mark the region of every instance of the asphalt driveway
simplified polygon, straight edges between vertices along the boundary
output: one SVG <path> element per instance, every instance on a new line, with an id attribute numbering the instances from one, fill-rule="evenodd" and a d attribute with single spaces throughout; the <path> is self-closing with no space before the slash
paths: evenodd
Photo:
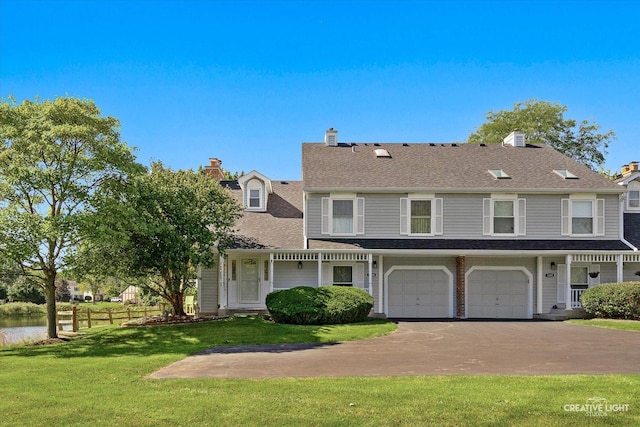
<path id="1" fill-rule="evenodd" d="M 320 345 L 280 345 L 213 348 L 169 365 L 152 374 L 147 378 L 256 378 L 301 377 L 379 376 L 440 375 L 473 375 L 516 374 L 523 375 L 640 373 L 640 332 L 615 330 L 560 322 L 510 321 L 454 321 L 450 322 L 399 322 L 397 331 L 388 336 L 360 341 Z"/>

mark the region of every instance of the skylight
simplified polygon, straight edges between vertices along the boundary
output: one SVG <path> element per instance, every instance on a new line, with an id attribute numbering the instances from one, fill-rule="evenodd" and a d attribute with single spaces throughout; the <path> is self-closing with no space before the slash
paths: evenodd
<path id="1" fill-rule="evenodd" d="M 377 158 L 378 157 L 388 157 L 390 158 L 391 156 L 387 150 L 385 149 L 375 149 L 374 152 Z"/>
<path id="2" fill-rule="evenodd" d="M 499 179 L 509 179 L 511 178 L 504 170 L 500 169 L 490 169 L 489 172 L 494 178 Z"/>
<path id="3" fill-rule="evenodd" d="M 560 176 L 564 179 L 578 179 L 578 177 L 566 169 L 554 169 L 554 172 Z"/>

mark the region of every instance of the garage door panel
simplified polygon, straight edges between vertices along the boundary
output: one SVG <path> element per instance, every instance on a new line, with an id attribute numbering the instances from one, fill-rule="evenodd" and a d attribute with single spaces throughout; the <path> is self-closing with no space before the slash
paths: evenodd
<path id="1" fill-rule="evenodd" d="M 477 270 L 469 274 L 466 287 L 467 295 L 467 317 L 474 318 L 527 318 L 529 314 L 528 308 L 530 304 L 528 291 L 529 287 L 528 278 L 522 270 Z"/>
<path id="2" fill-rule="evenodd" d="M 427 318 L 434 318 L 449 317 L 450 295 L 449 277 L 444 271 L 440 270 L 402 269 L 393 271 L 388 278 L 388 296 L 389 300 L 388 311 L 388 317 Z"/>

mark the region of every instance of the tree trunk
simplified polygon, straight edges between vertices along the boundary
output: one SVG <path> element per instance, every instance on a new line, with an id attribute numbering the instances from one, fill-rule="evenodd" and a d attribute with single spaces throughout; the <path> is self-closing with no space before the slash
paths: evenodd
<path id="1" fill-rule="evenodd" d="M 58 337 L 57 333 L 56 308 L 55 292 L 56 288 L 55 283 L 55 277 L 50 281 L 48 277 L 45 284 L 45 294 L 47 313 L 47 332 L 48 338 L 56 338 Z"/>
<path id="2" fill-rule="evenodd" d="M 184 302 L 183 293 L 184 292 L 178 291 L 173 295 L 172 294 L 171 303 L 176 317 L 177 316 L 185 316 L 186 314 L 184 311 L 184 307 L 183 300 Z"/>

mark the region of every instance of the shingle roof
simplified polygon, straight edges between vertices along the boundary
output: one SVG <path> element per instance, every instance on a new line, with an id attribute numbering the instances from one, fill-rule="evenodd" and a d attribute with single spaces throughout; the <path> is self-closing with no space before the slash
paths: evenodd
<path id="1" fill-rule="evenodd" d="M 244 212 L 242 217 L 236 223 L 235 231 L 231 237 L 232 243 L 230 248 L 239 249 L 300 249 L 304 247 L 302 211 L 303 211 L 302 182 L 298 181 L 272 181 L 273 193 L 269 194 L 266 212 Z M 221 185 L 229 189 L 236 200 L 242 204 L 242 191 L 236 181 L 222 181 Z"/>
<path id="2" fill-rule="evenodd" d="M 624 213 L 624 236 L 626 240 L 636 247 L 640 249 L 640 213 Z"/>
<path id="3" fill-rule="evenodd" d="M 526 190 L 531 191 L 580 191 L 622 192 L 621 187 L 604 177 L 547 146 L 528 145 L 524 147 L 504 147 L 498 144 L 479 145 L 475 144 L 373 143 L 352 145 L 344 143 L 337 147 L 329 147 L 322 143 L 304 143 L 302 149 L 304 189 L 310 191 L 317 190 L 412 189 L 439 191 L 463 191 L 467 190 L 508 191 Z M 565 179 L 554 173 L 553 169 L 567 169 L 580 179 Z M 489 169 L 503 169 L 511 179 L 496 179 L 489 173 Z M 374 149 L 386 149 L 392 157 L 377 158 Z"/>
<path id="4" fill-rule="evenodd" d="M 407 250 L 490 250 L 523 251 L 571 250 L 616 251 L 629 250 L 630 248 L 621 241 L 617 240 L 539 240 L 491 239 L 367 239 L 314 239 L 309 241 L 309 249 L 313 250 L 328 249 L 364 249 L 373 250 L 384 249 Z"/>

